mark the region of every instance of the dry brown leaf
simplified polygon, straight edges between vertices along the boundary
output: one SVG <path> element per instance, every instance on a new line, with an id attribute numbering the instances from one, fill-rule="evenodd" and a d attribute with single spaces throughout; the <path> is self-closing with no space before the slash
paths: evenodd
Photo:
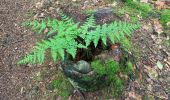
<path id="1" fill-rule="evenodd" d="M 157 70 L 149 66 L 144 65 L 145 71 L 151 79 L 156 80 L 158 77 L 158 72 L 156 71 Z"/>
<path id="2" fill-rule="evenodd" d="M 48 33 L 48 32 L 49 31 L 47 27 L 44 31 L 45 34 Z"/>
<path id="3" fill-rule="evenodd" d="M 165 1 L 159 1 L 159 0 L 155 2 L 155 7 L 160 10 L 161 9 L 169 8 L 168 7 L 167 2 Z"/>
<path id="4" fill-rule="evenodd" d="M 132 98 L 136 100 L 142 100 L 142 97 L 138 94 L 137 94 L 133 91 L 132 91 L 128 93 L 129 98 Z"/>
<path id="5" fill-rule="evenodd" d="M 159 34 L 163 33 L 163 27 L 160 23 L 158 19 L 153 19 L 153 27 L 155 32 Z"/>
<path id="6" fill-rule="evenodd" d="M 129 14 L 127 12 L 124 16 L 124 18 L 126 21 L 130 21 L 131 20 Z"/>

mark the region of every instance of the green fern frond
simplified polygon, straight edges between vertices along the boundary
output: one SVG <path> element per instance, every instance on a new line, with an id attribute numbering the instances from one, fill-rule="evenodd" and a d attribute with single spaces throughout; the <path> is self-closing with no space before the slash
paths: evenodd
<path id="1" fill-rule="evenodd" d="M 40 22 L 36 20 L 34 20 L 30 22 L 26 22 L 21 25 L 28 27 L 29 27 L 34 31 L 39 34 L 43 32 L 46 28 L 47 26 L 46 27 L 46 22 L 43 20 L 40 21 Z"/>
<path id="2" fill-rule="evenodd" d="M 95 28 L 96 25 L 95 22 L 94 16 L 93 15 L 88 18 L 87 19 L 84 23 L 85 24 L 81 25 L 81 26 L 80 29 L 81 27 L 81 31 L 83 34 L 87 34 L 90 28 Z"/>
<path id="3" fill-rule="evenodd" d="M 93 42 L 95 47 L 97 47 L 99 39 L 101 38 L 101 27 L 99 26 L 97 26 L 96 31 L 92 33 L 94 34 L 93 37 Z"/>
<path id="4" fill-rule="evenodd" d="M 36 43 L 36 45 L 32 52 L 28 55 L 18 62 L 18 64 L 33 63 L 43 63 L 46 57 L 45 56 L 47 50 L 50 50 L 51 56 L 54 62 L 55 62 L 60 59 L 64 59 L 66 53 L 71 55 L 74 59 L 78 48 L 87 48 L 92 42 L 96 48 L 100 39 L 104 45 L 107 45 L 108 39 L 114 44 L 115 43 L 120 43 L 125 49 L 129 50 L 130 46 L 129 47 L 129 42 L 127 38 L 131 36 L 132 32 L 140 27 L 140 25 L 138 24 L 132 24 L 125 22 L 118 21 L 120 22 L 118 22 L 114 21 L 113 23 L 100 25 L 96 25 L 95 22 L 94 16 L 90 16 L 84 23 L 83 25 L 78 24 L 80 23 L 75 23 L 72 19 L 64 15 L 60 16 L 63 20 L 52 19 L 48 18 L 47 20 L 43 20 L 39 21 L 35 20 L 31 22 L 27 22 L 23 23 L 25 27 L 26 26 L 31 28 L 34 30 L 38 31 L 38 33 L 42 33 L 47 27 L 49 31 L 47 35 L 56 34 L 51 38 L 46 39 L 48 40 L 43 40 L 40 42 Z M 83 41 L 78 41 L 78 37 L 83 39 Z"/>
<path id="5" fill-rule="evenodd" d="M 104 45 L 107 45 L 107 33 L 109 30 L 109 26 L 107 29 L 107 24 L 102 25 L 102 28 L 101 29 L 97 29 L 97 32 L 100 32 L 100 30 L 102 34 L 101 35 L 101 39 Z M 111 30 L 110 29 L 110 31 L 111 31 Z"/>

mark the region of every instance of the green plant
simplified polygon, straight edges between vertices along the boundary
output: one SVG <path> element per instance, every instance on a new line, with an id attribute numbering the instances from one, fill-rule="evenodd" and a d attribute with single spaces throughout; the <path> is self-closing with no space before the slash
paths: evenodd
<path id="1" fill-rule="evenodd" d="M 57 95 L 61 96 L 62 98 L 66 100 L 69 96 L 71 92 L 70 92 L 73 88 L 70 83 L 64 75 L 63 73 L 59 72 L 58 77 L 57 75 L 56 79 L 53 80 L 49 83 L 48 88 L 49 89 L 57 93 Z"/>
<path id="2" fill-rule="evenodd" d="M 68 90 L 68 87 L 65 86 L 67 82 L 63 81 L 63 79 L 56 79 L 58 80 L 54 80 L 50 83 L 51 87 L 54 87 L 52 88 L 57 89 L 57 94 L 66 99 L 66 97 L 67 99 L 70 94 Z"/>
<path id="3" fill-rule="evenodd" d="M 150 4 L 146 3 L 136 2 L 132 0 L 127 0 L 125 4 L 127 6 L 132 10 L 136 10 L 134 11 L 142 15 L 142 17 L 146 18 L 147 16 L 148 18 L 148 14 L 152 11 L 151 5 L 150 7 Z"/>
<path id="4" fill-rule="evenodd" d="M 132 23 L 136 23 L 139 22 L 139 18 L 136 16 L 139 15 L 143 17 L 143 18 L 147 18 L 151 15 L 148 15 L 151 13 L 152 9 L 151 5 L 146 3 L 143 3 L 131 0 L 126 0 L 124 4 L 121 6 L 119 7 L 121 8 L 116 8 L 116 11 L 119 16 L 123 16 L 127 13 L 128 14 L 130 18 Z"/>
<path id="5" fill-rule="evenodd" d="M 104 66 L 103 65 L 101 60 L 95 60 L 97 61 L 93 61 L 91 64 L 91 66 L 95 72 L 96 72 L 101 76 L 105 74 L 106 74 L 106 69 L 105 71 L 106 67 Z"/>
<path id="6" fill-rule="evenodd" d="M 110 81 L 113 81 L 114 75 L 115 77 L 120 70 L 120 67 L 118 62 L 111 60 L 107 60 L 106 62 L 102 62 L 102 60 L 96 60 L 92 62 L 91 61 L 91 66 L 96 73 L 100 76 L 105 75 L 107 75 Z"/>
<path id="7" fill-rule="evenodd" d="M 168 27 L 170 28 L 167 24 L 169 21 L 170 23 L 170 9 L 166 9 L 162 11 L 160 19 L 161 24 L 165 26 L 165 28 L 169 28 Z"/>
<path id="8" fill-rule="evenodd" d="M 114 21 L 114 22 L 109 24 L 97 25 L 95 24 L 95 20 L 93 16 L 91 16 L 85 21 L 83 25 L 78 24 L 80 23 L 75 23 L 72 19 L 66 16 L 61 14 L 61 19 L 63 20 L 51 19 L 49 18 L 46 20 L 37 21 L 37 20 L 25 22 L 24 25 L 30 27 L 36 32 L 41 33 L 47 28 L 49 29 L 48 34 L 46 35 L 51 36 L 51 37 L 47 39 L 42 39 L 42 41 L 41 42 L 37 42 L 36 45 L 30 54 L 29 54 L 24 58 L 18 62 L 18 64 L 33 63 L 43 63 L 45 59 L 45 55 L 47 50 L 50 50 L 52 59 L 55 62 L 60 59 L 64 59 L 66 53 L 71 55 L 73 59 L 74 58 L 76 57 L 76 53 L 77 49 L 82 48 L 84 49 L 89 48 L 90 44 L 93 43 L 95 47 L 98 45 L 99 40 L 101 40 L 104 45 L 107 45 L 107 41 L 110 40 L 113 44 L 116 43 L 123 43 L 120 41 L 127 40 L 129 36 L 130 37 L 132 32 L 140 27 L 140 25 L 138 24 L 133 24 L 119 21 L 119 22 Z"/>
<path id="9" fill-rule="evenodd" d="M 109 87 L 109 91 L 113 92 L 112 93 L 112 96 L 116 97 L 121 95 L 124 88 L 124 83 L 125 79 L 124 77 L 120 77 L 119 73 L 120 75 L 120 73 L 126 76 L 127 75 L 133 72 L 132 66 L 133 67 L 132 63 L 129 60 L 126 65 L 119 64 L 118 62 L 112 60 L 108 60 L 104 62 L 101 60 L 95 60 L 91 62 L 91 66 L 95 72 L 96 72 L 98 76 L 104 75 L 108 78 L 107 82 L 110 84 Z"/>

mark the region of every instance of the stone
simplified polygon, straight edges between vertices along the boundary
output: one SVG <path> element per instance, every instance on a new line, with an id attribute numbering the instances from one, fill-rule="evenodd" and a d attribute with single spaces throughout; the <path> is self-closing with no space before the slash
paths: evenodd
<path id="1" fill-rule="evenodd" d="M 81 73 L 86 74 L 90 72 L 91 71 L 90 64 L 87 62 L 83 60 L 79 61 L 78 61 L 76 65 L 74 67 Z"/>
<path id="2" fill-rule="evenodd" d="M 105 8 L 97 10 L 94 14 L 94 16 L 96 20 L 97 24 L 102 24 L 112 22 L 113 20 L 117 20 L 120 19 L 114 12 L 113 14 L 113 9 L 111 8 Z"/>

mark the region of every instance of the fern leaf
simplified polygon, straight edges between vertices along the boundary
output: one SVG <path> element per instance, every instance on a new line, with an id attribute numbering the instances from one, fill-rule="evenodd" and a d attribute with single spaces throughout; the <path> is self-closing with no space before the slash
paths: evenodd
<path id="1" fill-rule="evenodd" d="M 53 60 L 53 62 L 56 62 L 58 57 L 56 48 L 52 47 L 51 50 L 51 56 Z"/>
<path id="2" fill-rule="evenodd" d="M 93 37 L 93 42 L 95 47 L 97 47 L 99 39 L 100 39 L 100 31 L 101 33 L 100 28 L 100 24 L 98 27 L 97 25 L 96 31 L 93 32 L 94 36 Z"/>
<path id="3" fill-rule="evenodd" d="M 82 44 L 78 44 L 77 47 L 79 48 L 83 48 L 87 49 L 87 47 L 86 46 Z"/>
<path id="4" fill-rule="evenodd" d="M 52 27 L 53 25 L 53 20 L 49 18 L 47 18 L 47 27 Z"/>
<path id="5" fill-rule="evenodd" d="M 76 50 L 78 49 L 74 48 L 68 48 L 66 51 L 70 54 L 71 54 L 71 55 L 74 59 L 76 55 Z"/>
<path id="6" fill-rule="evenodd" d="M 103 24 L 105 25 L 102 25 L 101 33 L 101 37 L 102 41 L 104 44 L 104 45 L 108 45 L 106 43 L 107 39 L 107 35 L 106 35 L 108 31 L 107 28 L 107 24 Z M 100 30 L 97 30 L 97 32 L 100 32 Z"/>
<path id="7" fill-rule="evenodd" d="M 50 35 L 57 32 L 58 26 L 58 21 L 55 19 L 52 20 L 52 21 L 49 19 L 48 18 L 49 22 L 47 23 L 48 27 L 51 27 L 48 33 L 47 34 L 48 37 Z"/>
<path id="8" fill-rule="evenodd" d="M 37 57 L 37 61 L 40 65 L 41 64 L 44 62 L 45 54 L 44 55 L 45 51 L 43 49 L 39 48 L 38 47 L 36 51 L 38 51 L 36 53 Z"/>
<path id="9" fill-rule="evenodd" d="M 57 31 L 56 29 L 54 29 L 50 30 L 47 34 L 47 36 L 49 36 Z"/>
<path id="10" fill-rule="evenodd" d="M 113 34 L 109 34 L 109 38 L 114 45 L 115 42 L 115 38 Z"/>
<path id="11" fill-rule="evenodd" d="M 46 27 L 47 27 L 45 22 L 44 21 L 43 19 L 41 22 L 41 27 L 38 33 L 40 33 L 46 29 Z"/>
<path id="12" fill-rule="evenodd" d="M 32 63 L 35 64 L 36 63 L 37 55 L 35 51 L 33 51 L 33 53 L 32 58 L 33 56 L 32 60 L 33 58 Z"/>
<path id="13" fill-rule="evenodd" d="M 96 26 L 94 17 L 93 15 L 88 18 L 87 19 L 84 23 L 83 25 L 79 26 L 79 23 L 74 23 L 74 21 L 70 18 L 64 15 L 61 15 L 62 21 L 60 21 L 56 19 L 52 19 L 48 18 L 47 20 L 43 20 L 39 21 L 35 20 L 31 22 L 28 22 L 22 23 L 26 26 L 31 28 L 39 33 L 42 33 L 47 27 L 49 30 L 47 35 L 52 35 L 50 34 L 57 33 L 51 38 L 46 39 L 48 40 L 43 40 L 40 42 L 36 43 L 36 45 L 32 52 L 28 55 L 18 62 L 18 64 L 23 64 L 31 62 L 32 63 L 43 63 L 45 59 L 45 53 L 47 49 L 50 49 L 51 56 L 54 62 L 55 62 L 60 58 L 64 59 L 65 53 L 66 53 L 70 54 L 74 59 L 76 55 L 77 48 L 86 48 L 92 43 L 94 43 L 95 48 L 97 46 L 100 39 L 102 40 L 103 44 L 107 45 L 107 37 L 113 44 L 115 43 L 119 43 L 124 47 L 128 49 L 131 48 L 127 40 L 127 36 L 131 36 L 131 33 L 135 30 L 141 26 L 138 24 L 131 24 L 124 22 L 123 24 L 120 20 L 118 23 L 115 20 L 113 23 L 109 24 L 105 24 L 101 26 L 99 25 Z M 81 39 L 77 39 L 82 37 L 83 41 L 78 41 Z"/>
<path id="14" fill-rule="evenodd" d="M 89 39 L 88 37 L 85 41 L 86 43 L 86 47 L 88 47 L 90 45 L 91 41 L 90 37 Z"/>
<path id="15" fill-rule="evenodd" d="M 63 60 L 64 60 L 64 56 L 65 52 L 64 54 L 64 49 L 60 48 L 58 49 L 57 50 L 62 59 Z"/>
<path id="16" fill-rule="evenodd" d="M 36 26 L 39 26 L 39 22 L 36 20 L 34 20 L 33 23 L 29 24 L 31 25 L 33 29 L 35 29 L 40 28 Z"/>
<path id="17" fill-rule="evenodd" d="M 95 26 L 95 20 L 93 15 L 88 18 L 87 19 L 84 23 L 80 28 L 81 28 L 83 34 L 87 34 L 90 28 L 94 28 Z"/>

